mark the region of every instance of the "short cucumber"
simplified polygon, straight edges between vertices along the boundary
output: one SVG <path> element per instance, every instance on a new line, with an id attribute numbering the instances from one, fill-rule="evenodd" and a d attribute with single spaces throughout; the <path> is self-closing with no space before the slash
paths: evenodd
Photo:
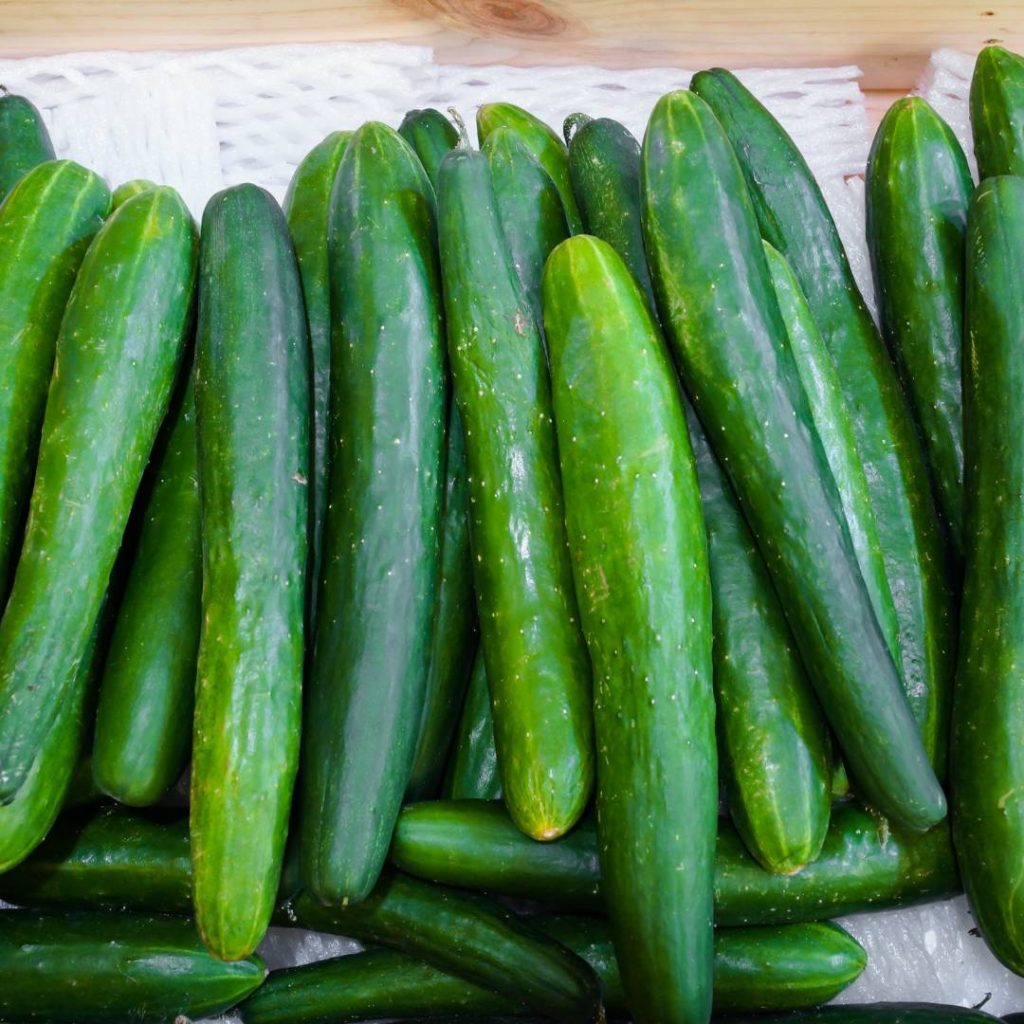
<path id="1" fill-rule="evenodd" d="M 983 1012 L 954 1005 L 926 1003 L 876 1003 L 867 1005 L 847 1004 L 782 1015 L 721 1018 L 724 1024 L 982 1024 L 1000 1019 Z"/>
<path id="2" fill-rule="evenodd" d="M 63 317 L 48 397 L 26 532 L 9 601 L 0 622 L 0 803 L 9 802 L 20 788 L 60 708 L 73 692 L 79 667 L 97 617 L 142 474 L 167 407 L 184 349 L 195 276 L 196 232 L 187 208 L 174 190 L 161 187 L 139 195 L 119 208 L 96 235 L 83 261 Z"/>
<path id="3" fill-rule="evenodd" d="M 1024 175 L 1024 58 L 998 45 L 988 45 L 979 53 L 971 81 L 969 104 L 975 155 L 981 180 L 1000 175 Z"/>
<path id="4" fill-rule="evenodd" d="M 454 744 L 445 785 L 445 796 L 454 799 L 496 800 L 501 798 L 501 786 L 494 740 L 493 721 L 490 706 L 485 664 L 482 649 L 478 649 Z"/>
<path id="5" fill-rule="evenodd" d="M 505 245 L 488 159 L 482 154 L 459 148 L 444 158 L 439 177 L 439 236 L 454 392 L 466 433 L 474 575 L 503 791 L 516 824 L 536 839 L 551 839 L 565 832 L 578 818 L 590 797 L 593 775 L 592 722 L 589 663 L 580 629 L 566 541 L 550 391 L 543 342 Z"/>
<path id="6" fill-rule="evenodd" d="M 436 187 L 438 171 L 442 160 L 446 153 L 458 144 L 459 134 L 452 122 L 439 111 L 431 108 L 409 110 L 406 114 L 398 129 L 399 134 L 409 143 L 416 153 L 432 185 Z"/>
<path id="7" fill-rule="evenodd" d="M 155 183 L 147 179 L 138 178 L 124 182 L 113 191 L 111 204 L 112 209 L 116 209 L 129 199 L 141 193 L 157 187 Z"/>
<path id="8" fill-rule="evenodd" d="M 202 622 L 198 660 L 191 785 L 191 831 L 196 919 L 201 935 L 215 954 L 229 961 L 247 957 L 263 938 L 277 894 L 298 757 L 304 648 L 303 631 L 308 520 L 309 345 L 298 268 L 284 215 L 274 199 L 256 186 L 240 185 L 214 195 L 203 214 L 195 390 L 203 561 Z"/>
<path id="9" fill-rule="evenodd" d="M 924 442 L 937 502 L 958 553 L 962 546 L 963 456 L 961 345 L 963 331 L 964 243 L 968 202 L 973 185 L 965 154 L 951 129 L 921 97 L 907 97 L 893 104 L 878 127 L 868 161 L 866 184 L 868 237 L 883 333 L 912 405 Z"/>
<path id="10" fill-rule="evenodd" d="M 0 204 L 23 176 L 38 165 L 54 159 L 54 150 L 48 132 L 36 107 L 26 98 L 1 91 L 0 96 Z"/>

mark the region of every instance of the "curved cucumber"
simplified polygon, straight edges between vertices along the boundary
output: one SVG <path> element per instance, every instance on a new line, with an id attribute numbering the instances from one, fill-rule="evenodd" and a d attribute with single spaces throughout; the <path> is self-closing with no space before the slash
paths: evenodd
<path id="1" fill-rule="evenodd" d="M 184 347 L 195 274 L 196 231 L 186 207 L 173 189 L 159 188 L 135 197 L 117 210 L 96 235 L 83 261 L 63 317 L 47 402 L 27 528 L 10 598 L 0 623 L 0 803 L 9 802 L 20 788 L 60 708 L 76 686 L 77 673 L 97 617 L 143 471 L 168 404 Z"/>
<path id="2" fill-rule="evenodd" d="M 997 956 L 1016 973 L 1024 973 L 1024 899 L 1019 882 L 1024 845 L 1024 757 L 1018 739 L 1024 724 L 1024 702 L 1018 666 L 1024 653 L 1024 587 L 1021 576 L 1024 525 L 1019 514 L 1020 493 L 1024 485 L 1024 457 L 1015 438 L 1024 427 L 1024 365 L 1020 357 L 1024 325 L 1024 306 L 1019 283 L 1024 267 L 1024 180 L 1014 177 L 986 178 L 973 195 L 968 213 L 966 319 L 964 363 L 965 421 L 965 568 L 960 659 L 953 722 L 951 765 L 954 839 L 965 888 L 981 932 Z"/>
<path id="3" fill-rule="evenodd" d="M 973 186 L 965 154 L 949 126 L 920 97 L 908 97 L 893 104 L 879 125 L 868 160 L 866 189 L 868 237 L 884 335 L 913 408 L 924 442 L 937 502 L 958 553 L 962 546 L 963 452 L 961 348 L 963 329 L 964 252 L 967 205 Z"/>
<path id="4" fill-rule="evenodd" d="M 939 777 L 944 773 L 955 649 L 954 605 L 951 581 L 953 559 L 947 557 L 924 454 L 910 408 L 884 344 L 852 276 L 846 254 L 820 189 L 801 154 L 776 120 L 731 73 L 717 69 L 696 75 L 691 88 L 709 104 L 738 155 L 762 236 L 790 263 L 834 362 L 853 423 L 859 454 L 866 473 L 889 584 L 900 625 L 899 643 L 902 683 L 929 757 Z M 853 758 L 847 759 L 853 780 L 868 795 Z M 940 812 L 934 799 L 929 811 L 918 816 L 919 827 Z"/>
<path id="5" fill-rule="evenodd" d="M 61 319 L 77 271 L 91 239 L 100 228 L 110 206 L 110 193 L 101 178 L 72 161 L 50 162 L 28 173 L 0 209 L 0 249 L 4 254 L 4 271 L 0 281 L 0 608 L 6 600 L 14 570 L 35 469 L 36 456 Z"/>
<path id="6" fill-rule="evenodd" d="M 115 189 L 112 194 L 111 205 L 112 209 L 116 209 L 122 205 L 128 200 L 141 193 L 158 186 L 150 180 L 138 178 L 124 182 Z"/>
<path id="7" fill-rule="evenodd" d="M 485 664 L 482 649 L 478 649 L 455 740 L 445 785 L 445 796 L 455 799 L 497 800 L 501 798 L 501 786 L 494 740 L 494 734 Z"/>
<path id="8" fill-rule="evenodd" d="M 5 981 L 0 993 L 0 1017 L 6 1020 L 36 1020 L 52 1022 L 97 1022 L 128 1019 L 150 1021 L 211 1016 L 230 1008 L 256 989 L 267 975 L 264 964 L 257 956 L 232 964 L 220 962 L 203 949 L 191 920 L 109 914 L 41 915 L 33 911 L 5 910 L 0 935 L 0 975 Z"/>
<path id="9" fill-rule="evenodd" d="M 853 1004 L 823 1007 L 818 1009 L 778 1016 L 733 1017 L 723 1018 L 723 1024 L 982 1024 L 1000 1019 L 982 1012 L 953 1005 L 925 1003 L 876 1003 L 862 1006 Z"/>
<path id="10" fill-rule="evenodd" d="M 308 341 L 299 274 L 284 215 L 268 192 L 244 184 L 220 192 L 209 201 L 203 216 L 195 390 L 203 552 L 202 623 L 198 661 L 191 786 L 191 832 L 197 925 L 209 947 L 224 960 L 242 959 L 258 946 L 270 919 L 278 887 L 299 750 L 308 515 L 307 507 L 309 395 Z"/>
<path id="11" fill-rule="evenodd" d="M 503 791 L 516 824 L 536 839 L 550 839 L 565 832 L 577 820 L 589 798 L 593 775 L 592 724 L 589 665 L 579 625 L 565 533 L 548 375 L 542 340 L 507 251 L 486 155 L 456 149 L 443 161 L 439 178 L 439 235 L 453 385 L 466 435 L 474 575 Z"/>
<path id="12" fill-rule="evenodd" d="M 0 93 L 0 203 L 2 203 L 22 177 L 38 165 L 54 159 L 54 150 L 49 135 L 38 110 L 32 103 L 22 96 Z"/>
<path id="13" fill-rule="evenodd" d="M 441 161 L 448 151 L 458 144 L 459 134 L 452 122 L 439 111 L 431 108 L 409 110 L 398 128 L 398 133 L 406 140 L 416 153 L 431 183 L 435 188 Z"/>
<path id="14" fill-rule="evenodd" d="M 718 810 L 718 783 L 712 663 L 711 597 L 706 542 L 694 461 L 675 372 L 662 337 L 628 268 L 608 243 L 581 234 L 554 250 L 543 274 L 543 302 L 568 535 L 581 619 L 594 673 L 594 709 L 597 762 L 597 827 L 604 891 L 630 1009 L 637 1022 L 706 1020 L 711 1012 L 713 864 Z"/>
<path id="15" fill-rule="evenodd" d="M 982 49 L 978 56 L 971 82 L 969 104 L 975 155 L 981 180 L 995 176 L 1024 174 L 1024 58 L 997 45 L 990 45 Z"/>

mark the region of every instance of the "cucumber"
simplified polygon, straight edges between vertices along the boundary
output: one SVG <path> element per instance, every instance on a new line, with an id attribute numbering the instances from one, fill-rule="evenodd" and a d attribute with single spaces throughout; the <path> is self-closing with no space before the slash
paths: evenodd
<path id="1" fill-rule="evenodd" d="M 445 796 L 456 799 L 496 800 L 501 798 L 501 786 L 494 740 L 493 720 L 491 713 L 485 664 L 482 649 L 478 649 L 455 741 L 445 786 Z"/>
<path id="2" fill-rule="evenodd" d="M 516 134 L 550 176 L 561 197 L 566 221 L 571 234 L 578 234 L 584 229 L 573 191 L 566 147 L 561 138 L 546 124 L 524 109 L 510 103 L 492 103 L 479 106 L 476 118 L 477 129 L 481 146 L 485 146 L 490 135 L 500 127 L 506 127 Z"/>
<path id="3" fill-rule="evenodd" d="M 1024 58 L 997 45 L 983 47 L 978 56 L 971 81 L 969 105 L 975 155 L 981 180 L 1000 175 L 1024 175 Z"/>
<path id="4" fill-rule="evenodd" d="M 563 243 L 551 255 L 543 275 L 543 302 L 568 537 L 583 629 L 593 666 L 595 737 L 597 752 L 597 830 L 605 898 L 630 1009 L 636 1022 L 705 1021 L 710 1017 L 713 950 L 712 900 L 718 788 L 712 660 L 711 600 L 707 548 L 694 460 L 675 373 L 661 335 L 627 266 L 609 244 L 583 234 Z"/>
<path id="5" fill-rule="evenodd" d="M 949 897 L 960 891 L 948 827 L 939 827 L 921 836 L 898 833 L 853 804 L 837 804 L 819 858 L 792 876 L 768 873 L 750 857 L 732 826 L 720 820 L 715 867 L 715 923 L 726 927 L 813 921 L 867 909 L 904 905 Z M 539 845 L 520 835 L 502 805 L 478 801 L 439 801 L 406 807 L 399 820 L 391 853 L 392 862 L 405 872 L 443 884 L 451 884 L 578 909 L 599 909 L 603 906 L 594 823 L 587 818 L 561 841 Z"/>
<path id="6" fill-rule="evenodd" d="M 262 960 L 255 956 L 233 964 L 219 962 L 202 948 L 191 920 L 114 914 L 41 915 L 33 911 L 5 910 L 0 935 L 0 975 L 5 980 L 0 995 L 0 1016 L 5 1020 L 61 1022 L 156 1021 L 211 1016 L 230 1008 L 258 987 L 267 974 Z"/>
<path id="7" fill-rule="evenodd" d="M 962 552 L 963 454 L 961 343 L 963 328 L 964 251 L 967 207 L 973 185 L 966 157 L 952 130 L 921 97 L 906 97 L 893 104 L 878 127 L 869 157 L 866 180 L 868 239 L 883 332 L 923 438 L 937 503 L 958 555 Z"/>
<path id="8" fill-rule="evenodd" d="M 323 901 L 357 901 L 369 895 L 382 867 L 415 755 L 430 659 L 445 481 L 444 462 L 446 394 L 443 323 L 433 190 L 413 150 L 394 130 L 372 121 L 355 132 L 340 163 L 332 201 L 330 235 L 332 331 L 329 497 L 323 560 L 331 568 L 323 576 L 304 734 L 301 851 L 305 884 Z"/>
<path id="9" fill-rule="evenodd" d="M 129 199 L 141 193 L 157 187 L 155 183 L 147 179 L 138 178 L 124 182 L 113 190 L 111 204 L 112 209 L 116 209 Z"/>
<path id="10" fill-rule="evenodd" d="M 51 140 L 37 108 L 24 97 L 7 93 L 3 89 L 0 93 L 0 203 L 2 203 L 22 177 L 39 164 L 53 160 L 55 155 Z"/>
<path id="11" fill-rule="evenodd" d="M 517 826 L 535 839 L 552 839 L 570 829 L 588 802 L 593 780 L 592 722 L 589 665 L 579 625 L 565 532 L 550 391 L 543 342 L 505 245 L 487 156 L 459 148 L 444 158 L 439 175 L 439 237 L 454 391 L 465 430 L 470 484 L 470 527 L 474 558 L 474 577 L 504 796 Z"/>
<path id="12" fill-rule="evenodd" d="M 409 110 L 397 130 L 415 151 L 432 185 L 436 187 L 438 172 L 442 160 L 446 153 L 458 144 L 459 134 L 452 122 L 439 111 L 431 108 Z"/>
<path id="13" fill-rule="evenodd" d="M 118 209 L 97 234 L 83 260 L 62 321 L 47 402 L 27 528 L 9 601 L 0 622 L 0 803 L 8 803 L 21 787 L 60 708 L 76 689 L 79 668 L 98 614 L 145 464 L 167 407 L 184 348 L 195 275 L 196 231 L 185 205 L 174 190 L 162 187 L 137 196 Z"/>
<path id="14" fill-rule="evenodd" d="M 1020 360 L 1024 321 L 1024 306 L 1018 282 L 1024 267 L 1024 180 L 1014 177 L 986 178 L 973 195 L 968 212 L 966 314 L 964 365 L 965 429 L 965 567 L 961 643 L 951 745 L 951 772 L 954 839 L 964 885 L 981 932 L 997 957 L 1016 973 L 1024 973 L 1024 934 L 1019 926 L 1024 902 L 1018 883 L 1024 844 L 1024 764 L 1017 739 L 1024 724 L 1024 698 L 1017 666 L 1024 651 L 1024 596 L 1020 557 L 1024 526 L 1016 510 L 1024 480 L 1024 459 L 1014 438 L 1024 427 L 1024 363 Z"/>
<path id="15" fill-rule="evenodd" d="M 222 960 L 244 959 L 260 943 L 270 918 L 278 888 L 299 749 L 303 655 L 304 579 L 307 555 L 309 447 L 309 345 L 299 274 L 284 215 L 274 199 L 256 186 L 240 185 L 214 195 L 203 214 L 195 394 L 203 558 L 202 623 L 198 660 L 191 785 L 191 833 L 196 921 L 206 944 Z"/>
<path id="16" fill-rule="evenodd" d="M 110 206 L 110 193 L 101 178 L 72 161 L 49 162 L 28 173 L 0 210 L 0 250 L 5 253 L 4 273 L 0 279 L 0 507 L 0 608 L 7 598 L 21 540 L 61 318 L 78 269 L 90 241 L 101 226 Z"/>
<path id="17" fill-rule="evenodd" d="M 297 167 L 286 194 L 283 207 L 291 234 L 301 278 L 309 333 L 311 392 L 310 458 L 311 466 L 309 498 L 310 518 L 306 629 L 313 635 L 321 569 L 324 522 L 327 502 L 327 462 L 330 377 L 331 321 L 328 246 L 328 223 L 332 190 L 340 161 L 352 133 L 339 131 L 330 134 L 311 150 Z"/>
<path id="18" fill-rule="evenodd" d="M 737 152 L 763 238 L 788 259 L 834 362 L 853 421 L 858 449 L 868 482 L 889 583 L 900 624 L 899 643 L 903 685 L 934 768 L 940 777 L 944 774 L 955 651 L 954 603 L 951 582 L 953 559 L 947 556 L 922 448 L 913 417 L 884 344 L 852 276 L 846 254 L 820 190 L 801 154 L 776 120 L 732 74 L 718 70 L 696 74 L 691 88 L 709 104 Z M 855 785 L 866 786 L 851 758 L 847 760 Z M 940 812 L 935 800 L 930 811 L 918 820 L 921 825 Z"/>
<path id="19" fill-rule="evenodd" d="M 196 456 L 195 407 L 192 373 L 170 416 L 170 427 L 161 451 L 155 452 L 153 486 L 144 506 L 139 535 L 103 670 L 93 743 L 93 773 L 98 788 L 118 801 L 135 806 L 147 806 L 159 800 L 180 777 L 187 764 L 190 749 L 200 625 L 202 576 L 200 516 Z"/>
<path id="20" fill-rule="evenodd" d="M 864 798 L 895 821 L 921 832 L 946 817 L 945 797 L 930 765 L 860 571 L 835 484 L 787 338 L 743 177 L 726 135 L 706 103 L 696 94 L 681 90 L 662 98 L 654 109 L 643 146 L 643 224 L 655 288 L 681 374 L 716 455 L 728 475 L 772 577 L 824 711 L 838 737 L 845 761 Z"/>
<path id="21" fill-rule="evenodd" d="M 868 1005 L 850 1004 L 782 1015 L 722 1018 L 724 1024 L 819 1024 L 915 1024 L 983 1024 L 987 1021 L 999 1021 L 997 1017 L 975 1010 L 953 1005 L 926 1003 L 876 1003 Z"/>

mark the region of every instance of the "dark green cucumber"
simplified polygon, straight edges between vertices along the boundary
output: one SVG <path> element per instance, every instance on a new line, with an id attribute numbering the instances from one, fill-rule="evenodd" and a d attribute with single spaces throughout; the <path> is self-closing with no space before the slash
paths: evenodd
<path id="1" fill-rule="evenodd" d="M 398 129 L 399 134 L 409 143 L 416 153 L 432 185 L 436 187 L 438 171 L 443 157 L 458 144 L 459 134 L 452 122 L 439 111 L 431 108 L 409 110 L 406 114 Z"/>
<path id="2" fill-rule="evenodd" d="M 309 344 L 298 268 L 284 215 L 270 194 L 249 184 L 221 191 L 210 200 L 203 215 L 195 390 L 203 556 L 202 624 L 199 649 L 191 783 L 191 831 L 197 925 L 209 947 L 224 960 L 242 959 L 257 947 L 269 922 L 278 888 L 299 751 L 308 519 Z"/>
<path id="3" fill-rule="evenodd" d="M 506 127 L 516 134 L 550 176 L 561 196 L 566 220 L 570 233 L 577 234 L 584 229 L 573 191 L 566 146 L 558 135 L 546 124 L 524 109 L 510 103 L 492 103 L 479 106 L 476 118 L 477 129 L 481 146 L 485 146 L 489 136 L 500 127 Z"/>
<path id="4" fill-rule="evenodd" d="M 4 272 L 0 281 L 0 608 L 7 597 L 17 555 L 35 468 L 35 462 L 61 318 L 78 269 L 90 241 L 101 226 L 110 206 L 110 193 L 101 178 L 72 161 L 50 162 L 28 173 L 0 210 L 0 249 L 4 254 Z"/>
<path id="5" fill-rule="evenodd" d="M 454 744 L 445 785 L 445 796 L 455 799 L 497 800 L 501 798 L 501 786 L 494 740 L 494 733 L 485 665 L 482 649 L 478 649 Z"/>
<path id="6" fill-rule="evenodd" d="M 27 528 L 9 600 L 0 623 L 0 803 L 9 802 L 23 783 L 60 708 L 71 697 L 145 465 L 168 404 L 183 351 L 195 277 L 196 231 L 185 205 L 174 190 L 161 187 L 139 195 L 119 208 L 97 233 L 81 265 L 63 317 L 47 401 Z"/>
<path id="7" fill-rule="evenodd" d="M 4 92 L 0 93 L 0 203 L 2 203 L 22 177 L 38 165 L 54 159 L 54 150 L 48 132 L 36 107 L 24 97 Z"/>
<path id="8" fill-rule="evenodd" d="M 722 1018 L 723 1024 L 899 1024 L 982 1024 L 1000 1019 L 983 1012 L 954 1005 L 926 1003 L 875 1003 L 866 1005 L 851 1004 L 823 1007 L 819 1009 L 781 1015 Z"/>
<path id="9" fill-rule="evenodd" d="M 1013 176 L 985 179 L 973 195 L 968 212 L 964 373 L 965 423 L 965 567 L 961 640 L 951 746 L 951 772 L 954 838 L 964 886 L 981 932 L 998 958 L 1017 973 L 1024 973 L 1024 895 L 1019 884 L 1024 853 L 1024 757 L 1019 740 L 1024 723 L 1024 692 L 1018 667 L 1024 654 L 1024 590 L 1021 559 L 1024 527 L 1018 508 L 1024 481 L 1024 457 L 1017 439 L 1024 426 L 1024 364 L 1021 343 L 1024 333 L 1024 302 L 1019 285 L 1024 268 L 1024 180 Z"/>
<path id="10" fill-rule="evenodd" d="M 963 452 L 961 348 L 963 330 L 964 252 L 967 206 L 973 185 L 966 157 L 952 130 L 921 97 L 907 97 L 893 104 L 879 126 L 869 155 L 866 180 L 867 232 L 883 333 L 921 430 L 938 505 L 958 553 L 962 546 Z"/>
<path id="11" fill-rule="evenodd" d="M 113 191 L 111 205 L 112 209 L 116 209 L 129 199 L 141 193 L 157 187 L 155 183 L 147 179 L 138 178 L 124 182 Z"/>
<path id="12" fill-rule="evenodd" d="M 720 820 L 715 869 L 715 921 L 723 927 L 813 921 L 872 908 L 881 908 L 944 898 L 960 891 L 948 827 L 939 827 L 921 836 L 899 834 L 854 804 L 837 804 L 819 858 L 795 875 L 768 874 L 748 853 L 730 824 Z M 568 907 L 593 910 L 603 906 L 594 822 L 586 819 L 561 841 L 538 845 L 520 834 L 501 804 L 478 801 L 440 801 L 408 806 L 400 817 L 391 852 L 392 861 L 404 871 L 443 884 L 451 884 Z"/>
<path id="13" fill-rule="evenodd" d="M 58 1022 L 165 1021 L 179 1017 L 196 1018 L 215 1015 L 235 1005 L 259 986 L 267 974 L 263 961 L 256 956 L 231 965 L 217 960 L 203 949 L 191 920 L 116 914 L 41 915 L 33 911 L 5 910 L 0 931 L 0 975 L 5 980 L 0 993 L 0 1018 L 5 1020 Z"/>
<path id="14" fill-rule="evenodd" d="M 330 134 L 311 150 L 297 167 L 286 194 L 283 207 L 291 234 L 301 278 L 309 333 L 311 393 L 310 458 L 311 466 L 309 496 L 310 528 L 307 591 L 307 629 L 311 632 L 314 626 L 321 568 L 323 530 L 327 501 L 327 460 L 330 378 L 331 322 L 328 247 L 328 223 L 332 190 L 340 161 L 352 132 L 340 131 Z"/>
<path id="15" fill-rule="evenodd" d="M 946 553 L 923 450 L 910 408 L 884 344 L 859 291 L 827 205 L 803 157 L 774 117 L 727 71 L 717 70 L 696 74 L 691 88 L 709 104 L 733 145 L 745 177 L 762 236 L 788 260 L 836 366 L 853 422 L 858 449 L 867 477 L 890 588 L 900 623 L 899 647 L 902 682 L 932 764 L 940 777 L 944 774 L 955 650 L 954 606 L 951 582 L 953 560 Z M 848 764 L 855 785 L 866 786 L 851 760 Z M 938 813 L 937 804 L 921 821 Z"/>
<path id="16" fill-rule="evenodd" d="M 971 82 L 969 104 L 975 156 L 981 181 L 992 176 L 1024 174 L 1024 58 L 1000 46 L 990 45 L 982 49 L 978 56 Z"/>
<path id="17" fill-rule="evenodd" d="M 695 466 L 675 372 L 661 334 L 629 269 L 609 244 L 587 234 L 563 242 L 551 255 L 543 275 L 543 304 L 568 537 L 581 619 L 594 673 L 597 830 L 605 898 L 631 1013 L 637 1022 L 705 1021 L 710 1017 L 713 950 L 712 900 L 718 788 L 712 660 L 711 596 L 706 540 Z"/>
<path id="18" fill-rule="evenodd" d="M 487 156 L 460 148 L 444 158 L 439 177 L 439 236 L 454 392 L 465 429 L 470 485 L 470 526 L 474 557 L 474 576 L 503 792 L 518 826 L 536 839 L 551 839 L 571 828 L 588 801 L 593 779 L 592 721 L 589 664 L 579 625 L 565 531 L 549 381 L 542 338 L 506 247 Z"/>
<path id="19" fill-rule="evenodd" d="M 822 707 L 839 739 L 845 762 L 865 798 L 885 814 L 908 827 L 924 830 L 946 816 L 945 797 L 929 763 L 856 558 L 837 489 L 790 349 L 742 172 L 723 129 L 706 103 L 696 94 L 682 90 L 662 98 L 654 109 L 643 146 L 643 215 L 645 239 L 660 309 L 686 386 L 717 457 L 727 473 L 769 569 Z"/>

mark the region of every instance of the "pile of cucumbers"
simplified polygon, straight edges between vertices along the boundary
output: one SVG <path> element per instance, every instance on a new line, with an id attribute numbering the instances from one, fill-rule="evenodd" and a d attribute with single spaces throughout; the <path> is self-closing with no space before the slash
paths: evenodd
<path id="1" fill-rule="evenodd" d="M 397 130 L 377 122 L 327 136 L 298 167 L 283 206 L 255 184 L 234 185 L 210 199 L 198 226 L 174 189 L 140 180 L 117 187 L 54 152 L 37 109 L 20 96 L 0 95 L 0 895 L 17 909 L 0 910 L 0 1021 L 72 1024 L 207 1017 L 237 1007 L 245 1024 L 334 1024 L 379 1019 L 704 1024 L 715 1019 L 935 1023 L 994 1020 L 984 1012 L 936 1005 L 822 1006 L 859 977 L 867 954 L 831 917 L 967 893 L 981 934 L 1004 965 L 1024 975 L 1024 277 L 1024 59 L 993 45 L 980 54 L 970 95 L 979 185 L 953 132 L 920 97 L 897 101 L 882 120 L 866 167 L 867 226 L 880 322 L 864 303 L 822 192 L 789 135 L 732 73 L 715 68 L 657 102 L 641 144 L 618 122 L 575 114 L 556 132 L 511 103 L 480 107 L 476 150 L 457 115 L 413 109 Z M 351 936 L 361 953 L 269 973 L 257 951 L 271 925 Z"/>

